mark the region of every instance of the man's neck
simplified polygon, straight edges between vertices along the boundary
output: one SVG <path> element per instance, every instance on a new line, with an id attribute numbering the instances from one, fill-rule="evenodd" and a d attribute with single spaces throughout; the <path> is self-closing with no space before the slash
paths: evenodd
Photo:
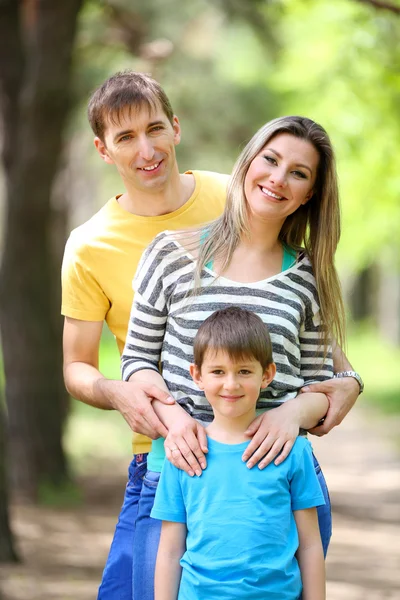
<path id="1" fill-rule="evenodd" d="M 129 185 L 126 185 L 127 191 L 117 199 L 123 209 L 138 216 L 153 217 L 169 214 L 174 212 L 186 203 L 192 195 L 195 188 L 195 180 L 193 175 L 189 174 L 180 175 L 177 171 L 162 189 L 151 191 L 133 189 L 129 189 Z"/>
<path id="2" fill-rule="evenodd" d="M 214 419 L 211 424 L 207 427 L 207 434 L 213 439 L 219 442 L 227 444 L 237 444 L 245 441 L 249 441 L 249 437 L 245 435 L 245 432 L 256 416 L 255 410 L 254 410 L 238 418 L 230 418 L 224 417 L 216 413 L 214 415 Z"/>

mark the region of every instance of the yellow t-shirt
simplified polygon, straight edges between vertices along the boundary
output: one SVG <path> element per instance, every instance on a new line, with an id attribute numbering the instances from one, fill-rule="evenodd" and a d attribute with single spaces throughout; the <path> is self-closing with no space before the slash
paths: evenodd
<path id="1" fill-rule="evenodd" d="M 124 347 L 133 296 L 132 281 L 142 252 L 156 235 L 166 229 L 179 230 L 213 220 L 221 214 L 225 203 L 228 176 L 204 171 L 188 171 L 195 176 L 195 189 L 188 201 L 176 211 L 162 216 L 148 217 L 138 216 L 128 212 L 119 205 L 116 197 L 112 198 L 87 222 L 73 230 L 66 245 L 62 269 L 62 314 L 75 319 L 89 321 L 106 321 L 109 328 L 116 338 L 120 354 Z M 134 454 L 148 452 L 151 447 L 151 441 L 143 435 L 135 433 L 133 439 Z"/>

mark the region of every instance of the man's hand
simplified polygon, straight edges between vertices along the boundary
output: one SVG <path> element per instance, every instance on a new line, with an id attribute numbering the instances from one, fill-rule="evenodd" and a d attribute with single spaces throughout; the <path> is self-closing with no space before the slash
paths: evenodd
<path id="1" fill-rule="evenodd" d="M 169 431 L 164 444 L 167 459 L 178 468 L 185 471 L 191 476 L 195 475 L 200 476 L 206 467 L 206 459 L 204 453 L 208 452 L 206 429 L 182 409 L 179 418 L 175 418 L 173 424 L 169 426 Z"/>
<path id="2" fill-rule="evenodd" d="M 96 383 L 101 394 L 105 394 L 109 397 L 111 406 L 121 414 L 133 431 L 145 435 L 151 439 L 155 439 L 167 436 L 168 431 L 156 414 L 152 405 L 152 400 L 158 400 L 167 405 L 171 405 L 175 404 L 175 400 L 165 391 L 156 386 L 145 381 L 136 380 L 133 382 L 127 382 L 103 379 L 99 379 Z"/>
<path id="3" fill-rule="evenodd" d="M 301 393 L 308 392 L 319 392 L 323 393 L 327 396 L 329 403 L 328 411 L 324 420 L 323 424 L 314 428 L 309 430 L 309 433 L 318 436 L 323 436 L 330 432 L 335 426 L 339 425 L 354 405 L 359 395 L 359 383 L 352 377 L 345 377 L 341 378 L 334 378 L 318 383 L 312 384 L 301 389 Z"/>

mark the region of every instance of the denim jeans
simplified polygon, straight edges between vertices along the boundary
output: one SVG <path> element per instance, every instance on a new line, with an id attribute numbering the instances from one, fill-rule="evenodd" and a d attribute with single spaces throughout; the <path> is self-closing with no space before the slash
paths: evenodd
<path id="1" fill-rule="evenodd" d="M 135 540 L 133 552 L 132 595 L 133 600 L 154 600 L 154 579 L 155 565 L 161 530 L 161 525 L 162 521 L 150 517 L 150 513 L 153 506 L 156 491 L 160 476 L 160 473 L 147 471 L 144 478 L 142 491 L 140 499 L 135 529 Z"/>
<path id="2" fill-rule="evenodd" d="M 313 453 L 314 467 L 325 501 L 325 505 L 317 507 L 318 519 L 324 555 L 326 557 L 332 533 L 332 525 L 331 504 L 327 485 L 321 468 L 316 458 Z"/>
<path id="3" fill-rule="evenodd" d="M 115 531 L 107 562 L 103 572 L 102 580 L 98 594 L 98 600 L 132 600 L 132 551 L 134 543 L 135 525 L 143 480 L 147 467 L 147 454 L 133 456 L 134 457 L 129 467 L 127 484 L 123 504 Z"/>

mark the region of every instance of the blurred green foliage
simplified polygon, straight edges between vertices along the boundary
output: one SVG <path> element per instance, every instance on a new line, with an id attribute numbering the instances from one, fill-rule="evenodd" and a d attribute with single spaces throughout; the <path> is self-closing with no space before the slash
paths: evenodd
<path id="1" fill-rule="evenodd" d="M 304 114 L 320 122 L 330 133 L 337 151 L 344 220 L 339 262 L 345 271 L 360 269 L 374 261 L 378 252 L 386 257 L 400 256 L 400 176 L 398 166 L 400 162 L 400 17 L 353 0 L 252 0 L 244 3 L 238 0 L 193 0 L 183 3 L 176 0 L 107 0 L 87 0 L 82 13 L 75 55 L 75 110 L 70 131 L 85 138 L 82 176 L 87 177 L 95 170 L 97 206 L 122 189 L 120 180 L 111 168 L 104 168 L 94 153 L 85 114 L 88 93 L 114 71 L 130 68 L 151 73 L 164 86 L 181 121 L 183 134 L 177 153 L 181 170 L 196 168 L 229 172 L 241 148 L 264 122 L 282 114 Z"/>
<path id="2" fill-rule="evenodd" d="M 360 402 L 366 401 L 380 411 L 387 414 L 400 413 L 400 379 L 399 375 L 400 349 L 382 340 L 370 324 L 365 323 L 356 327 L 351 328 L 349 339 L 349 359 L 357 370 L 361 373 L 365 384 L 365 392 L 360 398 Z"/>

